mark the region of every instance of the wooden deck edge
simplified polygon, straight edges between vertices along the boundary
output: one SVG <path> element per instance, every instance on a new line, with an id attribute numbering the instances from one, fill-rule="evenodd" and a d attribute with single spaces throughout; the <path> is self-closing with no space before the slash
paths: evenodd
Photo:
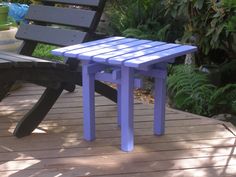
<path id="1" fill-rule="evenodd" d="M 228 122 L 223 122 L 223 124 L 227 130 L 228 129 L 235 137 L 236 135 L 236 128 L 232 123 Z"/>
<path id="2" fill-rule="evenodd" d="M 174 109 L 169 107 L 166 107 L 167 109 L 180 113 L 187 115 L 194 116 L 192 117 L 197 117 L 203 119 L 207 119 L 214 122 L 218 123 L 222 125 L 235 136 L 236 136 L 236 128 L 232 123 L 224 121 L 218 120 L 212 118 L 199 115 L 198 115 L 191 113 L 179 110 Z"/>
<path id="3" fill-rule="evenodd" d="M 167 106 L 166 105 L 166 109 L 168 109 L 172 111 L 178 112 L 178 113 L 187 115 L 192 116 L 198 118 L 206 119 L 211 120 L 220 124 L 223 124 L 225 122 L 223 121 L 217 120 L 212 118 L 203 116 L 188 112 L 180 110 L 174 109 L 175 108 L 171 108 Z"/>

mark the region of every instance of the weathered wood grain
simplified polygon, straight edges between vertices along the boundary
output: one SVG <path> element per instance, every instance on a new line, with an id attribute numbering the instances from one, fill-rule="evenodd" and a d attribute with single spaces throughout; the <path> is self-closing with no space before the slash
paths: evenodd
<path id="1" fill-rule="evenodd" d="M 92 142 L 87 142 L 82 139 L 82 111 L 81 106 L 75 104 L 80 102 L 81 97 L 80 88 L 74 93 L 64 93 L 58 101 L 59 105 L 55 105 L 40 126 L 32 135 L 21 139 L 17 139 L 10 134 L 20 116 L 11 117 L 11 115 L 20 112 L 13 109 L 16 108 L 24 108 L 24 103 L 37 100 L 38 96 L 43 91 L 43 87 L 37 87 L 29 85 L 16 92 L 12 93 L 12 96 L 6 99 L 2 102 L 0 107 L 5 105 L 12 107 L 10 114 L 1 109 L 0 113 L 0 176 L 3 177 L 15 176 L 19 177 L 32 176 L 54 176 L 61 175 L 75 177 L 73 176 L 120 177 L 140 177 L 144 176 L 157 177 L 178 177 L 187 176 L 208 177 L 217 176 L 215 177 L 234 176 L 236 173 L 235 168 L 236 162 L 235 139 L 235 135 L 227 129 L 226 123 L 167 108 L 167 115 L 166 134 L 162 136 L 154 136 L 152 133 L 152 111 L 153 105 L 136 104 L 135 115 L 135 148 L 133 152 L 125 153 L 119 149 L 120 139 L 119 129 L 116 124 L 116 105 L 109 105 L 106 99 L 98 95 L 99 100 L 96 106 L 97 112 L 97 139 Z M 73 104 L 68 106 L 70 98 Z M 28 105 L 24 110 L 31 109 Z M 102 106 L 104 102 L 108 105 Z M 144 118 L 149 118 L 143 122 Z"/>

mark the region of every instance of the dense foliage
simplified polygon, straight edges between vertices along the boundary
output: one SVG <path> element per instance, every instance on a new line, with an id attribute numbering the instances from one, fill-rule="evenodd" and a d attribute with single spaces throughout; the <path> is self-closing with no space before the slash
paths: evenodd
<path id="1" fill-rule="evenodd" d="M 165 40 L 174 41 L 176 36 L 181 36 L 183 31 L 181 25 L 182 27 L 181 21 L 173 21 L 169 15 L 165 15 L 165 10 L 160 0 L 113 0 L 111 6 L 109 6 L 108 11 L 109 16 L 111 19 L 111 24 L 116 33 L 125 35 L 124 36 L 141 38 L 159 40 Z"/>
<path id="2" fill-rule="evenodd" d="M 236 53 L 236 49 L 232 47 L 235 43 L 235 34 L 236 30 L 234 21 L 236 16 L 236 0 L 223 0 L 219 1 L 213 0 L 193 0 L 189 1 L 181 0 L 174 0 L 170 1 L 165 1 L 165 6 L 167 10 L 167 13 L 169 13 L 175 18 L 179 16 L 187 16 L 186 22 L 184 28 L 184 34 L 182 37 L 182 42 L 192 42 L 198 46 L 200 50 L 200 56 L 202 60 L 204 54 L 206 55 L 213 50 L 217 49 L 221 49 L 227 52 L 225 57 L 235 57 Z M 204 63 L 201 60 L 199 64 Z"/>
<path id="3" fill-rule="evenodd" d="M 197 59 L 197 63 L 199 66 L 206 63 L 214 62 L 218 64 L 223 62 L 227 59 L 235 59 L 236 53 L 236 0 L 165 0 L 114 0 L 110 9 L 111 24 L 113 28 L 115 28 L 118 33 L 128 36 L 158 40 L 174 41 L 179 40 L 185 43 L 191 43 L 197 45 L 199 49 L 199 55 Z M 214 54 L 218 52 L 223 54 L 220 57 Z"/>
<path id="4" fill-rule="evenodd" d="M 50 45 L 42 44 L 38 44 L 36 48 L 33 53 L 33 56 L 36 57 L 45 59 L 50 60 L 63 61 L 64 58 L 62 57 L 56 56 L 51 54 L 51 50 L 55 49 L 56 48 L 58 47 Z"/>
<path id="5" fill-rule="evenodd" d="M 171 103 L 173 107 L 201 115 L 210 116 L 222 113 L 236 113 L 235 107 L 236 101 L 236 84 L 228 84 L 221 87 L 217 87 L 212 84 L 210 84 L 207 75 L 201 72 L 197 71 L 192 66 L 186 65 L 179 65 L 174 68 L 168 79 L 168 86 L 169 98 L 171 99 Z"/>
<path id="6" fill-rule="evenodd" d="M 172 105 L 176 108 L 202 115 L 209 116 L 222 113 L 236 113 L 236 81 L 235 77 L 236 71 L 236 0 L 145 0 L 111 0 L 111 4 L 108 9 L 108 14 L 110 18 L 112 28 L 114 33 L 126 36 L 156 40 L 162 40 L 170 42 L 179 42 L 197 45 L 199 50 L 196 58 L 196 66 L 178 66 L 172 71 L 168 81 L 168 85 L 169 95 Z M 221 78 L 217 85 L 211 80 L 217 77 Z M 201 66 L 206 72 L 205 73 L 195 68 Z M 212 73 L 211 68 L 216 68 L 218 73 Z"/>
<path id="7" fill-rule="evenodd" d="M 198 66 L 205 64 L 217 65 L 220 75 L 221 80 L 219 85 L 213 85 L 211 81 L 211 74 L 201 72 L 193 66 L 176 66 L 171 72 L 168 81 L 168 92 L 172 107 L 202 115 L 210 116 L 222 113 L 231 113 L 236 114 L 236 59 L 236 23 L 236 0 L 144 0 L 110 0 L 108 4 L 107 11 L 110 24 L 110 33 L 118 35 L 156 40 L 162 40 L 170 42 L 174 42 L 178 41 L 184 43 L 190 43 L 198 46 L 199 50 L 197 60 Z M 40 44 L 33 56 L 51 58 L 47 51 L 51 50 L 52 48 Z"/>

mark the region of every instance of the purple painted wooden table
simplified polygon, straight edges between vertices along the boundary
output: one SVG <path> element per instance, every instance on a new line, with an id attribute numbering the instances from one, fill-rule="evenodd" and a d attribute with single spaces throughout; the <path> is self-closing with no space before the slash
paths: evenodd
<path id="1" fill-rule="evenodd" d="M 134 87 L 140 87 L 141 84 L 140 79 L 136 79 L 135 76 L 138 75 L 150 76 L 155 78 L 155 94 L 154 117 L 154 134 L 159 135 L 164 134 L 165 124 L 165 111 L 166 89 L 167 64 L 174 61 L 175 57 L 181 56 L 198 50 L 195 46 L 184 45 L 146 40 L 141 40 L 132 38 L 116 37 L 111 37 L 104 39 L 85 43 L 66 47 L 54 50 L 51 52 L 55 55 L 75 58 L 82 61 L 83 89 L 84 128 L 84 138 L 89 141 L 94 140 L 95 138 L 95 120 L 94 85 L 94 80 L 107 81 L 117 84 L 118 96 L 118 117 L 117 121 L 121 128 L 121 149 L 124 151 L 130 151 L 134 148 L 133 117 L 133 91 Z M 112 72 L 106 72 L 107 68 L 112 69 Z"/>

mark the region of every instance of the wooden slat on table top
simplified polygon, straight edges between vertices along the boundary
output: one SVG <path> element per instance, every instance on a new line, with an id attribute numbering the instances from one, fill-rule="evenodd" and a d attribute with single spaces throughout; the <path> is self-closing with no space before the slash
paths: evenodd
<path id="1" fill-rule="evenodd" d="M 109 54 L 113 52 L 121 51 L 120 52 L 126 51 L 126 53 L 130 52 L 129 49 L 130 49 L 134 46 L 138 46 L 149 43 L 152 41 L 144 40 L 133 40 L 133 41 L 125 43 L 118 44 L 114 46 L 110 47 L 111 46 L 105 47 L 103 47 L 98 50 L 94 50 L 79 54 L 78 57 L 79 59 L 84 60 L 93 60 L 95 55 L 96 56 L 102 54 Z M 102 58 L 104 59 L 98 62 L 105 63 L 106 63 L 106 60 L 103 60 L 106 58 Z"/>
<path id="2" fill-rule="evenodd" d="M 180 46 L 168 49 L 158 52 L 154 53 L 150 55 L 146 55 L 142 57 L 132 59 L 124 62 L 124 65 L 129 67 L 140 68 L 157 63 L 163 62 L 164 61 L 168 61 L 166 60 L 171 59 L 194 52 L 198 49 L 194 46 L 188 46 L 182 45 Z"/>
<path id="3" fill-rule="evenodd" d="M 137 41 L 136 39 L 130 38 L 127 38 L 123 39 L 114 41 L 110 41 L 103 44 L 99 44 L 95 46 L 83 47 L 81 49 L 77 49 L 70 51 L 64 53 L 64 56 L 69 57 L 71 57 L 83 59 L 85 58 L 81 58 L 80 55 L 81 54 L 88 52 L 99 52 L 104 49 L 106 49 L 107 52 L 116 50 L 120 47 L 121 48 L 125 48 L 128 44 L 132 42 Z"/>
<path id="4" fill-rule="evenodd" d="M 52 52 L 51 52 L 53 55 L 64 56 L 64 53 L 67 52 L 78 49 L 82 48 L 95 46 L 101 44 L 105 44 L 103 43 L 110 42 L 120 40 L 124 38 L 125 37 L 110 37 L 112 38 L 107 38 L 94 41 L 88 42 L 81 44 L 76 44 L 74 45 L 61 48 L 52 50 Z"/>
<path id="5" fill-rule="evenodd" d="M 106 61 L 110 64 L 117 65 L 121 65 L 123 62 L 134 59 L 135 58 L 143 57 L 143 56 L 155 53 L 156 52 L 163 51 L 169 49 L 174 48 L 179 46 L 179 44 L 164 44 L 159 46 L 157 46 L 149 49 L 139 50 L 141 51 L 136 51 L 131 53 L 123 54 L 123 55 L 111 58 L 110 58 Z"/>
<path id="6" fill-rule="evenodd" d="M 93 59 L 93 61 L 99 62 L 103 62 L 103 63 L 107 61 L 109 58 L 118 57 L 118 58 L 127 53 L 135 52 L 139 51 L 150 48 L 158 46 L 163 45 L 166 43 L 164 42 L 152 42 L 148 41 L 150 42 L 146 43 L 136 46 L 131 47 L 133 46 L 128 47 L 130 48 L 125 48 L 121 50 L 116 50 L 116 51 L 103 54 L 94 56 Z M 139 40 L 142 41 L 144 40 Z"/>
<path id="7" fill-rule="evenodd" d="M 89 60 L 98 62 L 106 64 L 116 65 L 120 65 L 124 64 L 125 66 L 139 68 L 146 67 L 146 66 L 165 61 L 166 62 L 176 57 L 184 55 L 188 53 L 194 52 L 198 49 L 194 46 L 184 45 L 169 43 L 158 42 L 154 42 L 146 40 L 140 40 L 132 38 L 123 38 L 113 41 L 100 40 L 101 44 L 94 45 L 96 41 L 79 45 L 66 48 L 59 49 L 53 52 L 54 54 L 68 57 L 72 57 L 77 58 L 81 60 Z M 152 44 L 149 47 L 148 44 Z M 111 38 L 112 40 L 115 38 Z"/>

